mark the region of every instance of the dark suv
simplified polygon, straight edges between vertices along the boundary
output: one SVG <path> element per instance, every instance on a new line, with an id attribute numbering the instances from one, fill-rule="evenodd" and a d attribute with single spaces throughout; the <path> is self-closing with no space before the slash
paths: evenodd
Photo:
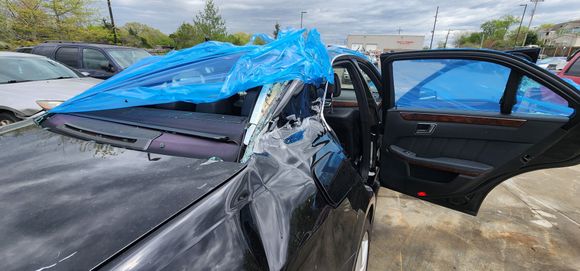
<path id="1" fill-rule="evenodd" d="M 141 59 L 151 55 L 143 49 L 128 47 L 100 44 L 81 43 L 73 42 L 46 42 L 32 48 L 32 53 L 48 57 L 77 70 L 88 76 L 102 79 L 106 79 L 110 77 Z"/>

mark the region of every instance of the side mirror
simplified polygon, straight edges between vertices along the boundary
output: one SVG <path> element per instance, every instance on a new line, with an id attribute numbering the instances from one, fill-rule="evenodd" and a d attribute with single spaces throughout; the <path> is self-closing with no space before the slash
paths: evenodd
<path id="1" fill-rule="evenodd" d="M 115 66 L 111 63 L 107 61 L 104 61 L 100 63 L 100 67 L 101 69 L 106 71 L 112 73 L 116 72 L 116 70 Z"/>
<path id="2" fill-rule="evenodd" d="M 79 72 L 83 75 L 86 76 L 90 76 L 90 73 L 88 72 Z"/>

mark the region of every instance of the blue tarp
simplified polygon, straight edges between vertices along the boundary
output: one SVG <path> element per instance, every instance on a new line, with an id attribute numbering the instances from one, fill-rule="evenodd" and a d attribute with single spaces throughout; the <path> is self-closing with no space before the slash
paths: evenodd
<path id="1" fill-rule="evenodd" d="M 206 42 L 187 49 L 171 52 L 164 56 L 155 56 L 144 59 L 109 79 L 74 97 L 49 112 L 55 113 L 95 111 L 176 102 L 204 103 L 213 102 L 232 96 L 239 92 L 261 85 L 297 79 L 309 83 L 318 85 L 326 81 L 332 83 L 334 78 L 329 56 L 317 30 L 313 29 L 306 34 L 306 29 L 282 31 L 276 41 L 264 35 L 255 36 L 268 43 L 261 45 L 248 44 L 243 46 L 237 46 L 230 43 L 216 42 Z"/>

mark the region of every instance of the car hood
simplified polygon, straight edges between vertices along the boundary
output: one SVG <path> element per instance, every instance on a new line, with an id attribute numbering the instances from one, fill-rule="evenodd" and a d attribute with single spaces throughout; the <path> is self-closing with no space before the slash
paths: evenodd
<path id="1" fill-rule="evenodd" d="M 0 270 L 84 270 L 91 269 L 192 204 L 228 180 L 243 168 L 243 164 L 158 155 L 149 156 L 145 153 L 123 149 L 63 136 L 41 129 L 30 121 L 0 128 L 0 259 Z"/>
<path id="2" fill-rule="evenodd" d="M 0 107 L 7 107 L 19 111 L 24 116 L 30 116 L 42 110 L 36 103 L 37 100 L 66 100 L 76 95 L 101 82 L 103 80 L 87 77 L 82 78 L 78 78 L 51 80 L 36 81 L 7 84 L 0 84 Z"/>

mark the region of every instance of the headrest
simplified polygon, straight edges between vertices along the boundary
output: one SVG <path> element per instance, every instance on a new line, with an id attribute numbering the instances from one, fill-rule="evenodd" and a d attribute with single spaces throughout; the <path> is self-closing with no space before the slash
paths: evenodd
<path id="1" fill-rule="evenodd" d="M 341 92 L 341 86 L 340 79 L 337 73 L 334 73 L 334 84 L 333 93 L 333 97 L 337 97 L 340 96 Z"/>

